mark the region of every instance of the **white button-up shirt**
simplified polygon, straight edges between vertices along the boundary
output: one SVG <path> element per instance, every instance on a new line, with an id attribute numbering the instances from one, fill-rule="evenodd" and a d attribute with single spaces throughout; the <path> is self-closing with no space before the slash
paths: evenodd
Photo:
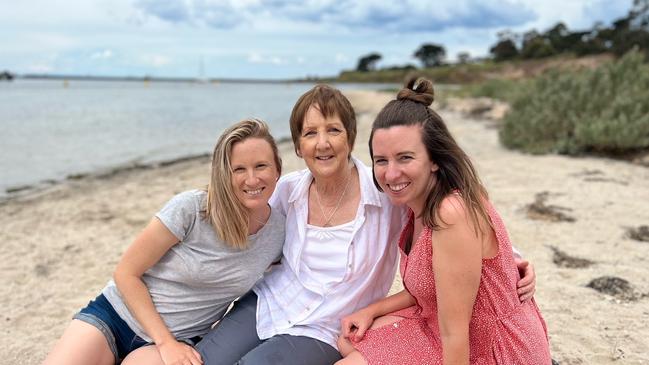
<path id="1" fill-rule="evenodd" d="M 327 343 L 336 348 L 336 340 L 340 330 L 340 319 L 386 296 L 393 281 L 397 265 L 399 234 L 407 219 L 406 210 L 392 205 L 386 196 L 378 191 L 373 183 L 371 170 L 358 159 L 352 158 L 359 175 L 361 196 L 350 242 L 348 243 L 345 274 L 340 281 L 327 284 L 320 283 L 306 265 L 301 265 L 305 243 L 308 212 L 308 191 L 313 178 L 308 169 L 288 174 L 280 179 L 270 204 L 286 215 L 286 236 L 281 263 L 253 288 L 258 297 L 257 312 L 257 333 L 262 340 L 278 334 L 286 334 L 311 337 Z"/>

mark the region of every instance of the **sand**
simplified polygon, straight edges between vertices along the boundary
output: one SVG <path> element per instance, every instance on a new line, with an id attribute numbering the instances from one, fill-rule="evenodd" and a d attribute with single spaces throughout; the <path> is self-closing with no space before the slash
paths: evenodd
<path id="1" fill-rule="evenodd" d="M 649 169 L 622 161 L 599 158 L 572 158 L 560 156 L 531 156 L 507 150 L 500 146 L 492 123 L 441 109 L 442 115 L 461 144 L 473 159 L 491 195 L 492 200 L 507 224 L 513 242 L 535 264 L 538 280 L 536 298 L 549 327 L 552 355 L 561 364 L 649 364 L 649 298 L 645 296 L 649 291 L 649 243 L 631 239 L 626 230 L 649 225 Z M 0 302 L 2 309 L 0 339 L 0 364 L 37 364 L 42 360 L 77 310 L 97 295 L 108 279 L 121 254 L 134 236 L 173 194 L 189 189 L 202 187 L 208 182 L 209 158 L 202 157 L 161 167 L 128 170 L 105 177 L 93 176 L 67 181 L 42 191 L 29 193 L 0 204 Z M 375 114 L 392 96 L 374 92 L 348 92 L 359 114 L 359 133 L 354 154 L 368 163 L 367 147 L 368 129 Z M 288 142 L 281 145 L 285 172 L 304 167 Z M 606 276 L 627 280 L 629 288 L 610 278 L 598 287 L 620 290 L 618 296 L 603 294 L 586 286 L 594 279 Z"/>

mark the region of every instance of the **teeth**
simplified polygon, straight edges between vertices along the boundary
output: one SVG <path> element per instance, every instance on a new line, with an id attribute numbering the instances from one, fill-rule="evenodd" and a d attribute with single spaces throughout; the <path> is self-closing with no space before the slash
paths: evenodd
<path id="1" fill-rule="evenodd" d="M 391 190 L 395 192 L 397 192 L 402 190 L 410 184 L 408 183 L 402 183 L 400 184 L 392 185 L 388 185 Z"/>
<path id="2" fill-rule="evenodd" d="M 316 157 L 316 159 L 321 160 L 327 160 L 333 157 L 331 156 L 323 156 L 319 157 Z"/>
<path id="3" fill-rule="evenodd" d="M 244 190 L 245 193 L 252 195 L 257 195 L 261 193 L 263 189 L 261 188 L 254 190 Z"/>

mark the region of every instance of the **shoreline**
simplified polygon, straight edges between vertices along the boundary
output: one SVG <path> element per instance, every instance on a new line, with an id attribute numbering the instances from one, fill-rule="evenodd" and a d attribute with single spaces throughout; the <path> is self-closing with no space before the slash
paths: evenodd
<path id="1" fill-rule="evenodd" d="M 554 155 L 532 156 L 505 149 L 498 142 L 497 133 L 483 120 L 440 109 L 440 113 L 456 138 L 472 159 L 490 194 L 490 199 L 506 223 L 511 240 L 535 266 L 537 277 L 536 299 L 548 326 L 552 355 L 561 365 L 590 364 L 649 364 L 647 347 L 649 312 L 649 269 L 647 253 L 649 242 L 643 241 L 646 232 L 640 228 L 649 224 L 649 183 L 649 169 L 622 161 L 589 157 L 572 158 Z M 5 345 L 0 351 L 0 364 L 38 364 L 61 334 L 75 312 L 98 294 L 109 278 L 124 249 L 164 203 L 176 193 L 205 186 L 209 177 L 209 157 L 186 159 L 158 167 L 124 169 L 100 178 L 94 175 L 64 181 L 48 188 L 0 203 L 0 261 L 0 303 L 4 307 L 0 337 Z M 370 163 L 367 145 L 370 125 L 377 112 L 394 95 L 369 91 L 345 92 L 357 111 L 358 131 L 354 155 L 366 163 Z M 283 160 L 283 173 L 303 168 L 305 164 L 295 156 L 291 140 L 284 140 L 278 147 Z M 401 287 L 397 278 L 392 289 Z"/>
<path id="2" fill-rule="evenodd" d="M 10 201 L 24 198 L 28 198 L 32 195 L 47 193 L 47 190 L 67 183 L 71 181 L 82 181 L 86 179 L 107 179 L 117 175 L 143 170 L 150 170 L 195 160 L 202 160 L 211 158 L 211 152 L 197 154 L 183 155 L 169 159 L 157 160 L 145 163 L 139 162 L 136 160 L 92 171 L 79 172 L 69 174 L 60 179 L 46 179 L 33 183 L 11 186 L 5 188 L 4 192 L 0 194 L 0 206 Z M 281 137 L 276 140 L 277 144 L 293 143 L 290 137 Z"/>

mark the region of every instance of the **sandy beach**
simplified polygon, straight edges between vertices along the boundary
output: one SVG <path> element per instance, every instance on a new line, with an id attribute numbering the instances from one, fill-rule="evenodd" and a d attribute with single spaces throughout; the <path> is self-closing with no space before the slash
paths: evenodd
<path id="1" fill-rule="evenodd" d="M 531 156 L 507 150 L 498 143 L 497 132 L 492 123 L 442 109 L 441 114 L 460 143 L 473 159 L 490 194 L 490 198 L 506 222 L 512 241 L 535 266 L 538 280 L 536 299 L 549 327 L 552 356 L 561 364 L 649 364 L 649 242 L 631 238 L 634 229 L 649 225 L 649 168 L 605 158 L 572 158 L 561 156 Z M 2 307 L 0 364 L 37 364 L 43 359 L 76 311 L 97 295 L 109 278 L 120 256 L 135 235 L 170 197 L 183 190 L 205 187 L 209 173 L 209 158 L 202 157 L 162 166 L 127 170 L 103 177 L 92 176 L 66 181 L 49 188 L 0 203 L 0 303 Z M 358 113 L 359 131 L 354 154 L 368 164 L 367 140 L 370 125 L 377 112 L 393 96 L 382 92 L 347 92 Z M 281 144 L 284 172 L 302 168 L 304 164 L 294 155 L 292 143 Z M 611 295 L 602 293 L 589 286 L 609 288 Z"/>

